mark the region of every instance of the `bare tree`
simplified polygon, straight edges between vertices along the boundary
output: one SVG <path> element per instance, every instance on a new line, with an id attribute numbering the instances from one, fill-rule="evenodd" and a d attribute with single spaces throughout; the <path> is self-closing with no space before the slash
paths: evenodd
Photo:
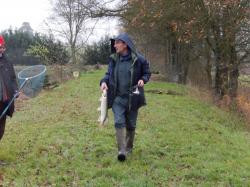
<path id="1" fill-rule="evenodd" d="M 66 39 L 69 45 L 71 53 L 72 61 L 75 64 L 77 60 L 76 55 L 79 49 L 84 45 L 85 45 L 88 39 L 92 33 L 96 25 L 99 18 L 110 17 L 115 17 L 120 16 L 122 11 L 125 4 L 120 0 L 102 0 L 104 1 L 96 0 L 51 0 L 53 8 L 53 14 L 50 19 L 50 22 L 55 25 L 55 29 L 52 30 L 60 34 L 60 36 Z M 118 5 L 117 3 L 122 3 Z"/>
<path id="2" fill-rule="evenodd" d="M 128 5 L 127 1 L 117 0 L 101 0 L 103 1 L 98 1 L 92 2 L 92 6 L 90 7 L 89 5 L 87 8 L 86 4 L 82 4 L 83 8 L 84 6 L 86 10 L 87 9 L 92 18 L 98 18 L 115 17 L 123 17 L 124 11 L 126 11 L 127 5 Z"/>
<path id="3" fill-rule="evenodd" d="M 72 63 L 76 63 L 77 60 L 76 55 L 80 44 L 84 43 L 81 38 L 83 34 L 88 35 L 88 30 L 90 19 L 89 9 L 95 4 L 95 0 L 53 0 L 52 2 L 53 10 L 53 14 L 50 19 L 51 23 L 55 25 L 55 29 L 52 29 L 56 32 L 59 33 L 62 37 L 66 39 L 69 45 L 71 54 L 71 59 Z"/>

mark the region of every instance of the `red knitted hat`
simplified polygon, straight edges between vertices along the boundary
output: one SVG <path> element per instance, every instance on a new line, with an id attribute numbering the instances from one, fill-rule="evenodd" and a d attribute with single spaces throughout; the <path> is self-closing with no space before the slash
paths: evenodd
<path id="1" fill-rule="evenodd" d="M 0 47 L 5 45 L 5 41 L 2 35 L 0 35 Z"/>

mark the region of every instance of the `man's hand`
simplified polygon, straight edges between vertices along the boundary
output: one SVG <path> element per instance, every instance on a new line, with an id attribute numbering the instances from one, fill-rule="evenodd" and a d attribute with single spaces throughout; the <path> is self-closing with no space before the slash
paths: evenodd
<path id="1" fill-rule="evenodd" d="M 143 80 L 139 80 L 138 82 L 138 86 L 141 87 L 145 86 L 144 85 L 144 81 Z"/>
<path id="2" fill-rule="evenodd" d="M 101 91 L 106 90 L 108 90 L 108 87 L 106 83 L 104 82 L 103 82 L 100 87 L 100 89 Z"/>

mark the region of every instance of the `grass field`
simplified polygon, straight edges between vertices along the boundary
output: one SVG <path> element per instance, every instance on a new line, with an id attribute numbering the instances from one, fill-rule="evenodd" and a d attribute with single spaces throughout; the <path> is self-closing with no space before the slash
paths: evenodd
<path id="1" fill-rule="evenodd" d="M 140 110 L 134 151 L 125 163 L 119 163 L 116 159 L 117 148 L 116 148 L 112 115 L 109 110 L 109 124 L 104 128 L 100 128 L 97 124 L 98 112 L 97 114 L 98 101 L 100 94 L 98 85 L 100 79 L 103 75 L 103 71 L 83 73 L 79 79 L 69 81 L 50 91 L 45 91 L 34 99 L 23 101 L 18 101 L 18 110 L 13 118 L 8 120 L 5 136 L 0 143 L 0 180 L 3 186 L 125 186 L 133 187 L 143 186 L 250 186 L 250 133 L 245 129 L 246 124 L 235 115 L 223 111 L 211 105 L 202 103 L 196 99 L 186 95 L 187 88 L 179 85 L 160 82 L 151 82 L 146 85 L 146 94 L 148 105 Z M 164 93 L 170 90 L 181 95 L 164 94 Z M 157 94 L 151 90 L 162 90 L 163 94 Z"/>

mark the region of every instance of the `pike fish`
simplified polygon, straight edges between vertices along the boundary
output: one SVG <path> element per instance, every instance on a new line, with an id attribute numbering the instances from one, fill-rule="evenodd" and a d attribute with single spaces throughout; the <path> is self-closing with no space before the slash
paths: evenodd
<path id="1" fill-rule="evenodd" d="M 107 90 L 103 90 L 102 97 L 101 95 L 100 102 L 100 108 L 99 106 L 98 111 L 100 111 L 100 115 L 98 121 L 99 123 L 100 121 L 100 125 L 105 125 L 107 123 L 108 117 L 108 107 L 107 94 Z"/>

